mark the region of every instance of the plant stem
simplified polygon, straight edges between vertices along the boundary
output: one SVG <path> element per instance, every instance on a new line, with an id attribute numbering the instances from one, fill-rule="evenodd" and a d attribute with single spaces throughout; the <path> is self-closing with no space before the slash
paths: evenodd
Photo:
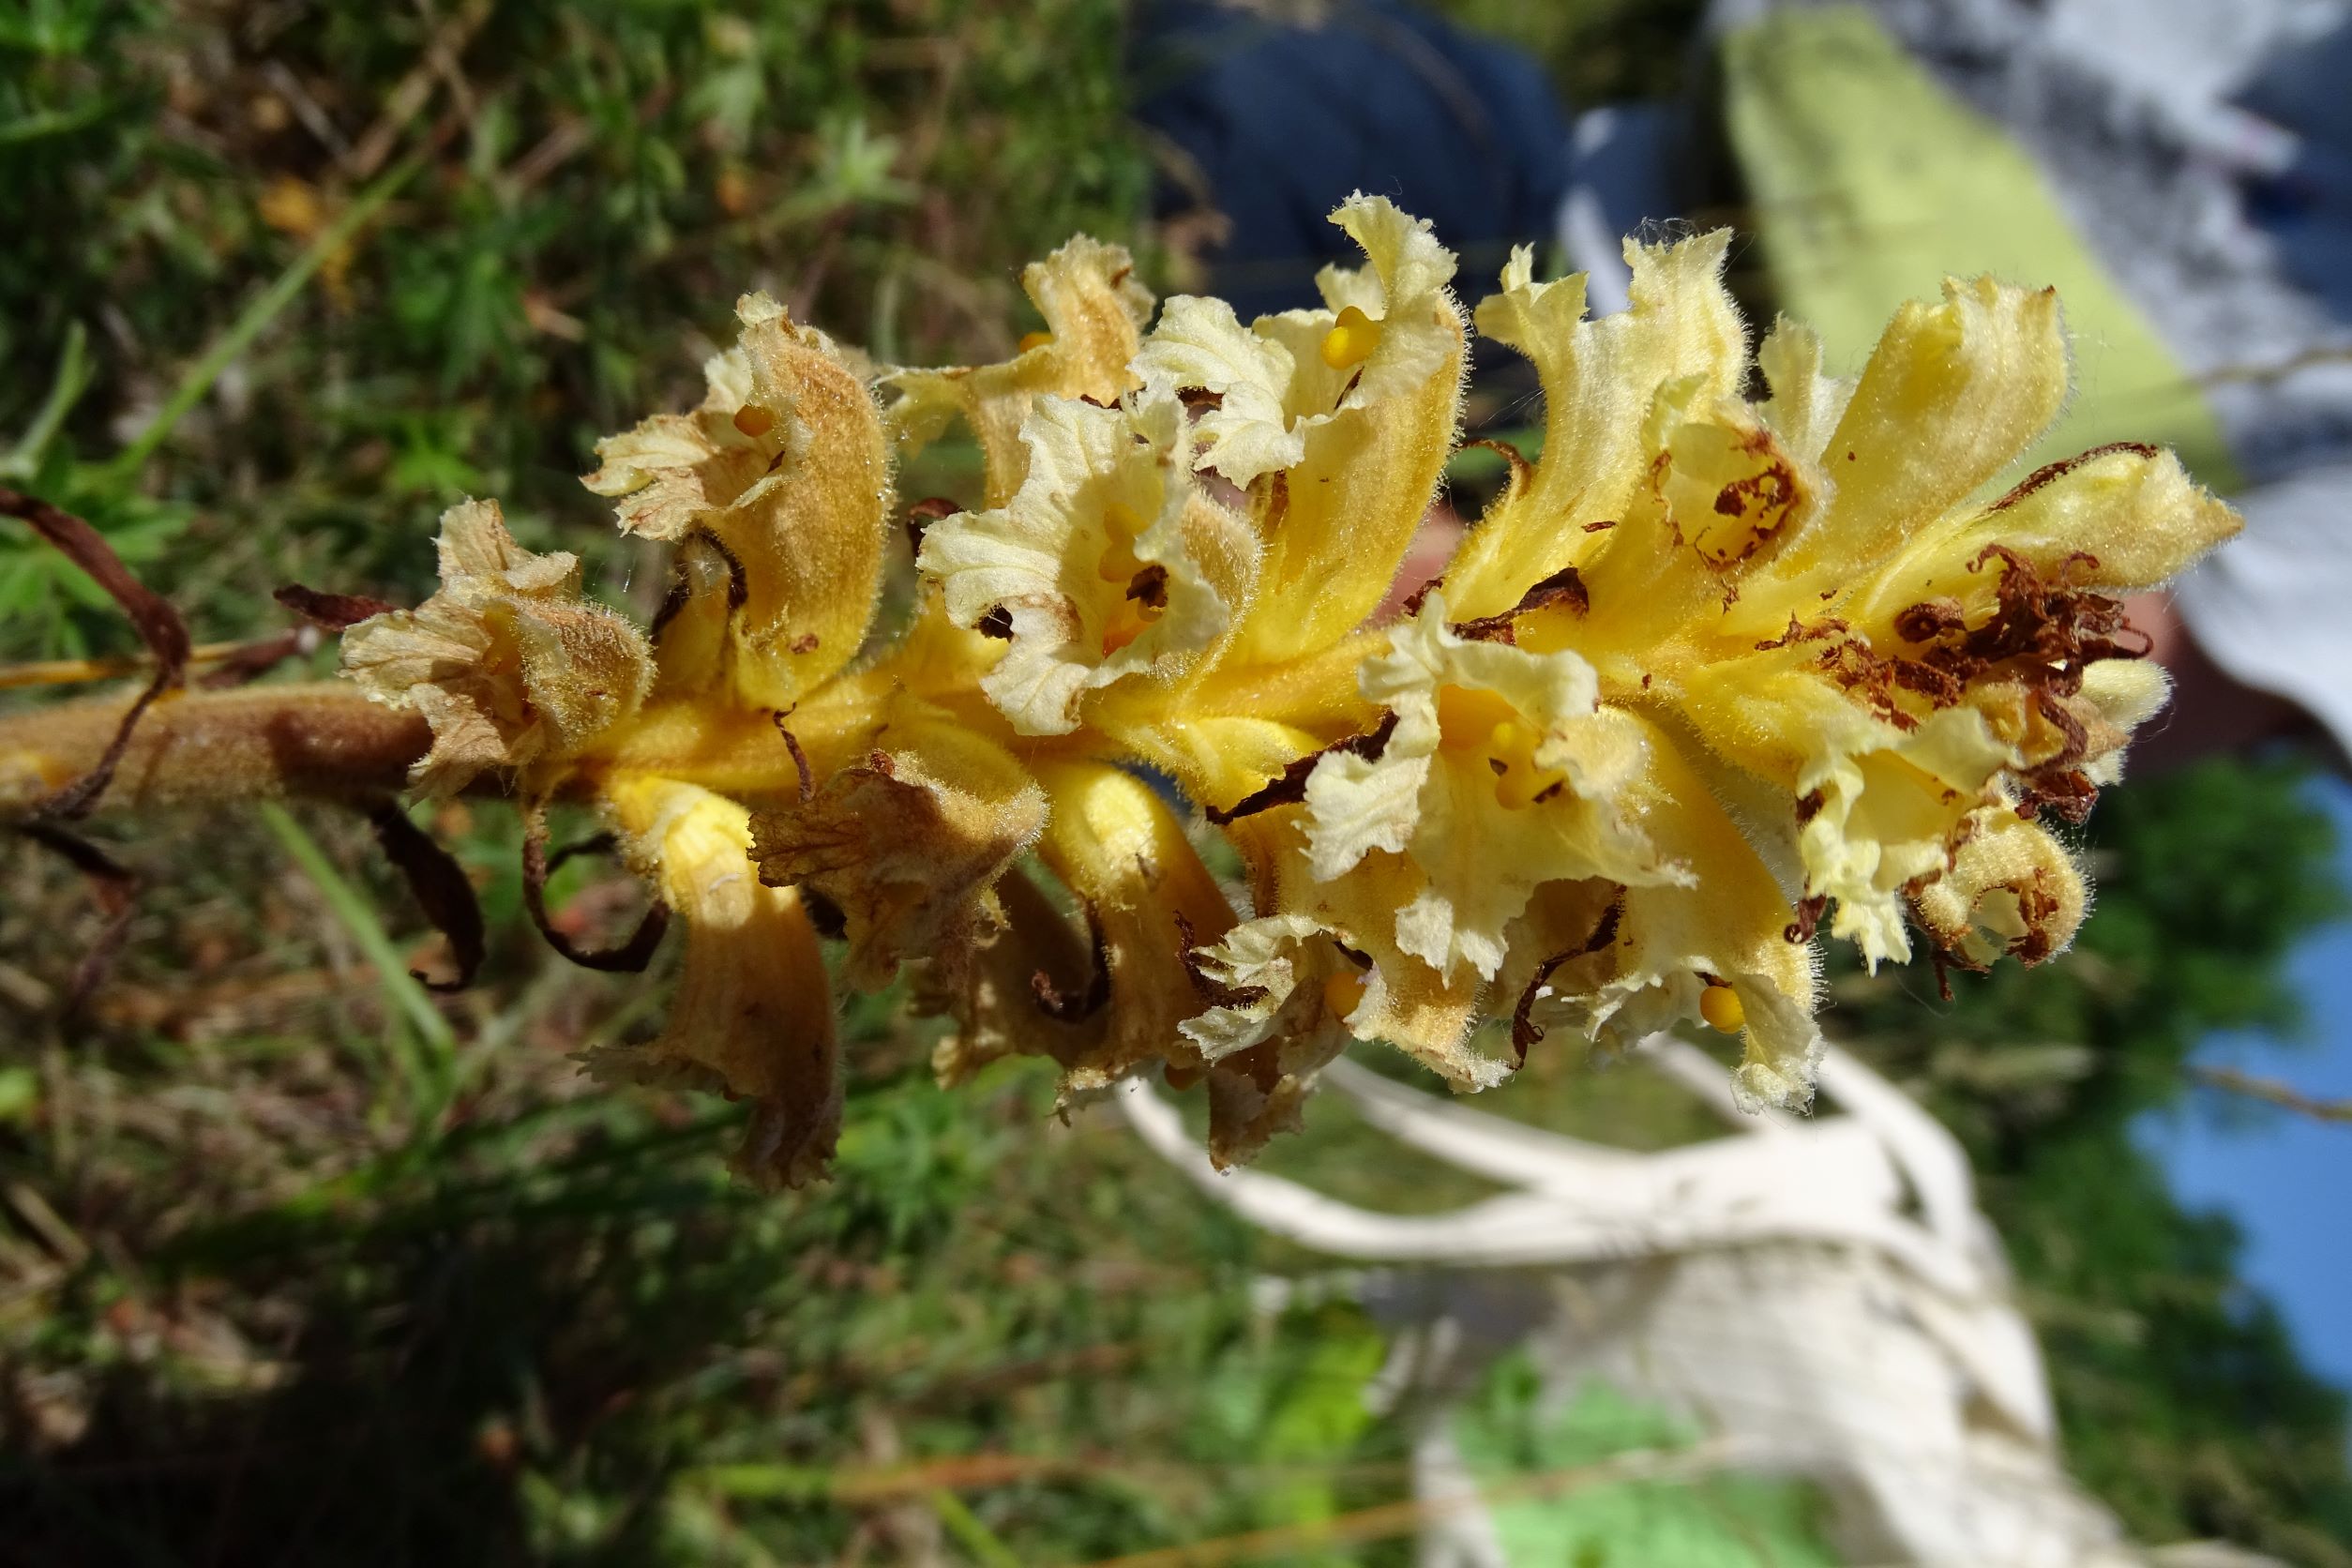
<path id="1" fill-rule="evenodd" d="M 170 695 L 156 703 L 141 721 L 98 808 L 113 811 L 291 797 L 344 800 L 401 790 L 409 767 L 431 744 L 422 717 L 374 704 L 345 683 L 273 684 Z M 132 697 L 118 695 L 0 716 L 0 824 L 23 818 L 52 792 L 95 767 L 113 739 Z"/>

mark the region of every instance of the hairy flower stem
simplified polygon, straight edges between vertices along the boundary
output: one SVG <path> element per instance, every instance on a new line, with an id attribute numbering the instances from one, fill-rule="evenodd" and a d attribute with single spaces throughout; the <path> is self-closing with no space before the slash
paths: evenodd
<path id="1" fill-rule="evenodd" d="M 400 791 L 411 766 L 430 746 L 430 730 L 420 716 L 369 702 L 347 683 L 272 685 L 172 695 L 157 702 L 143 717 L 98 808 L 115 810 L 288 797 L 345 799 Z M 98 766 L 135 694 L 121 694 L 0 716 L 0 823 L 25 821 L 49 795 Z"/>

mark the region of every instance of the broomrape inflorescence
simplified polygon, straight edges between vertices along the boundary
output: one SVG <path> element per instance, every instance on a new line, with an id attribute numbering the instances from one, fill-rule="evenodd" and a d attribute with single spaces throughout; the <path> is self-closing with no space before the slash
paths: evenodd
<path id="1" fill-rule="evenodd" d="M 1463 1090 L 1496 1084 L 1553 1030 L 1610 1048 L 1688 1018 L 1743 1038 L 1735 1088 L 1751 1104 L 1803 1103 L 1813 1080 L 1816 927 L 1879 960 L 1908 957 L 1916 931 L 1945 963 L 2038 962 L 2067 945 L 2085 910 L 2084 878 L 2047 820 L 2079 821 L 2166 686 L 2120 617 L 2120 596 L 2166 579 L 2239 526 L 2166 453 L 2133 445 L 2094 450 L 1983 497 L 2062 405 L 2069 362 L 2056 297 L 1979 279 L 1901 310 L 1855 382 L 1826 376 L 1813 335 L 1783 322 L 1753 351 L 1722 280 L 1724 234 L 1629 248 L 1631 309 L 1588 321 L 1579 278 L 1539 284 L 1522 249 L 1474 323 L 1534 362 L 1547 402 L 1544 442 L 1395 625 L 1370 626 L 1455 449 L 1468 336 L 1450 251 L 1387 201 L 1356 196 L 1334 213 L 1369 264 L 1319 277 L 1325 307 L 1242 323 L 1216 299 L 1150 300 L 1121 249 L 1079 238 L 1025 275 L 1048 327 L 1003 365 L 878 370 L 755 294 L 701 405 L 603 441 L 588 488 L 615 501 L 622 529 L 674 547 L 674 588 L 650 633 L 581 597 L 575 561 L 519 549 L 490 502 L 466 502 L 444 518 L 440 593 L 349 626 L 344 671 L 373 701 L 420 716 L 411 785 L 518 796 L 540 867 L 549 802 L 593 802 L 660 902 L 629 951 L 581 959 L 642 963 L 665 910 L 685 927 L 684 979 L 659 1038 L 596 1054 L 598 1072 L 716 1088 L 756 1103 L 743 1169 L 791 1185 L 824 1169 L 842 1104 L 824 939 L 861 989 L 910 970 L 918 1005 L 953 1020 L 936 1065 L 952 1081 L 1009 1052 L 1051 1056 L 1074 1096 L 1154 1065 L 1180 1088 L 1205 1081 L 1214 1157 L 1245 1160 L 1295 1117 L 1319 1071 L 1352 1040 L 1388 1041 Z M 888 641 L 873 634 L 894 506 L 892 463 L 960 421 L 986 462 L 979 504 L 907 507 L 921 584 L 911 624 Z M 20 723 L 0 746 L 0 799 L 20 814 L 83 766 Z M 1247 886 L 1231 893 L 1205 867 L 1167 780 L 1240 852 Z M 260 692 L 164 698 L 146 725 L 185 729 Z M 129 746 L 120 795 L 170 795 L 163 747 Z M 273 712 L 350 713 L 316 688 L 284 687 Z"/>

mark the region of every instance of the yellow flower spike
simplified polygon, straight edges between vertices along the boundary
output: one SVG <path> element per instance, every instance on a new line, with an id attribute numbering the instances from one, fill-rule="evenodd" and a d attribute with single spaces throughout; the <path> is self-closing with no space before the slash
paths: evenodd
<path id="1" fill-rule="evenodd" d="M 970 428 L 981 447 L 986 475 L 982 506 L 1001 509 L 1012 500 L 1027 475 L 1031 454 L 1021 440 L 1022 427 L 1037 400 L 1048 396 L 1114 402 L 1138 384 L 1131 368 L 1154 299 L 1136 277 L 1132 257 L 1123 248 L 1079 236 L 1023 272 L 1022 286 L 1048 324 L 1048 331 L 1024 337 L 1014 360 L 995 365 L 934 369 L 898 369 L 882 378 L 897 397 L 889 411 L 891 433 L 903 456 L 918 451 L 958 418 Z"/>
<path id="2" fill-rule="evenodd" d="M 1219 300 L 1173 299 L 1155 328 L 1125 252 L 1081 238 L 1024 275 L 1048 325 L 1004 365 L 884 373 L 746 295 L 738 346 L 709 363 L 703 405 L 605 441 L 588 488 L 614 499 L 625 530 L 674 545 L 675 583 L 653 639 L 580 597 L 576 562 L 520 550 L 487 504 L 451 511 L 435 596 L 352 629 L 345 663 L 369 696 L 416 713 L 359 727 L 308 687 L 174 698 L 144 716 L 107 805 L 229 797 L 255 787 L 347 796 L 423 753 L 415 782 L 597 803 L 687 929 L 685 973 L 670 1025 L 653 1047 L 597 1054 L 601 1069 L 709 1086 L 757 1103 L 746 1168 L 788 1184 L 820 1170 L 840 1116 L 833 1017 L 811 912 L 848 941 L 847 976 L 867 988 L 907 971 L 917 1006 L 955 1020 L 935 1064 L 949 1082 L 1014 1051 L 1051 1057 L 1074 1096 L 1151 1065 L 1205 1093 L 1216 1161 L 1256 1153 L 1350 1039 L 1386 1040 L 1465 1091 L 1498 1083 L 1552 1030 L 1607 1052 L 1673 1026 L 1738 1033 L 1741 1103 L 1802 1106 L 1813 1088 L 1817 928 L 1896 958 L 1922 930 L 1946 962 L 2042 961 L 2072 939 L 2087 899 L 2082 874 L 2045 824 L 2082 817 L 2167 691 L 2120 608 L 2238 528 L 2164 453 L 2116 445 L 2028 475 L 2005 472 L 2064 399 L 2066 349 L 2054 298 L 1980 279 L 1900 311 L 1855 384 L 1826 376 L 1817 338 L 1784 323 L 1754 354 L 1722 279 L 1726 235 L 1630 248 L 1631 308 L 1588 322 L 1581 279 L 1538 284 L 1523 249 L 1476 319 L 1536 366 L 1547 432 L 1406 621 L 1367 630 L 1453 447 L 1466 349 L 1450 251 L 1392 204 L 1358 195 L 1334 212 L 1368 264 L 1319 277 L 1324 307 L 1243 323 Z M 896 646 L 862 659 L 887 534 L 889 459 L 960 417 L 982 446 L 986 492 L 972 512 L 920 508 L 917 612 Z M 107 762 L 120 701 L 0 723 L 0 816 Z M 1170 774 L 1242 853 L 1251 919 L 1233 908 L 1139 764 Z M 183 722 L 230 748 L 170 746 Z M 1075 912 L 1019 863 L 1032 848 Z"/>
<path id="3" fill-rule="evenodd" d="M 962 627 L 996 627 L 1009 646 L 978 684 L 1018 732 L 1029 735 L 1065 734 L 1078 728 L 1090 697 L 1113 684 L 1139 675 L 1164 679 L 1184 669 L 1228 628 L 1231 605 L 1246 595 L 1257 549 L 1247 523 L 1201 489 L 1182 460 L 1183 412 L 1172 397 L 1149 394 L 1112 409 L 1056 397 L 1041 400 L 1022 434 L 1032 455 L 1027 479 L 1006 507 L 949 517 L 926 531 L 918 565 L 940 587 L 947 618 Z"/>
<path id="4" fill-rule="evenodd" d="M 860 990 L 877 990 L 889 984 L 900 962 L 973 940 L 997 918 L 988 902 L 988 890 L 1037 837 L 1048 814 L 1045 793 L 1012 756 L 937 709 L 901 696 L 866 763 L 837 772 L 806 801 L 753 813 L 751 854 L 762 882 L 773 886 L 803 885 L 827 898 L 844 916 L 849 945 L 847 978 Z"/>
<path id="5" fill-rule="evenodd" d="M 658 540 L 712 540 L 731 570 L 721 584 L 708 572 L 680 578 L 685 591 L 704 600 L 722 594 L 729 603 L 732 684 L 746 703 L 786 708 L 849 664 L 860 650 L 876 604 L 891 491 L 881 415 L 853 368 L 822 334 L 794 325 L 781 306 L 763 294 L 738 301 L 739 346 L 706 366 L 709 392 L 701 408 L 687 415 L 659 415 L 597 445 L 603 466 L 582 479 L 588 490 L 618 499 L 622 528 Z"/>
<path id="6" fill-rule="evenodd" d="M 489 769 L 551 771 L 634 716 L 653 682 L 653 662 L 642 635 L 622 616 L 580 599 L 578 560 L 568 552 L 538 556 L 516 546 L 494 502 L 468 502 L 445 513 L 439 550 L 443 587 L 415 611 L 392 611 L 361 622 L 344 634 L 343 671 L 371 700 L 421 713 L 433 730 L 433 747 L 411 771 L 411 784 L 427 796 L 453 793 Z"/>
<path id="7" fill-rule="evenodd" d="M 822 1175 L 834 1152 L 842 1107 L 835 1018 L 821 949 L 795 891 L 761 885 L 748 858 L 752 842 L 746 811 L 735 803 L 689 784 L 642 776 L 615 779 L 606 796 L 632 863 L 652 880 L 686 931 L 684 972 L 664 1033 L 649 1046 L 603 1048 L 588 1058 L 589 1068 L 602 1078 L 714 1090 L 753 1103 L 752 1118 L 734 1165 L 741 1174 L 763 1187 L 798 1186 Z"/>
<path id="8" fill-rule="evenodd" d="M 1194 1053 L 1178 1026 L 1202 1011 L 1206 999 L 1185 956 L 1189 946 L 1217 942 L 1234 926 L 1236 917 L 1170 810 L 1147 783 L 1119 769 L 1093 762 L 1041 762 L 1034 769 L 1053 806 L 1037 853 L 1086 911 L 1107 966 L 1106 1034 L 1099 1051 L 1067 1072 L 1065 1093 L 1104 1089 L 1123 1075 L 1174 1049 L 1188 1057 Z"/>

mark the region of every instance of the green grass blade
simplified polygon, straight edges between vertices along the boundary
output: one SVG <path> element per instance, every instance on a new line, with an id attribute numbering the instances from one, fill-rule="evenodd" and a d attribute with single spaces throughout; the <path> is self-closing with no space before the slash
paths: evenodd
<path id="1" fill-rule="evenodd" d="M 944 1488 L 935 1488 L 926 1498 L 946 1530 L 973 1560 L 988 1568 L 1022 1568 L 1022 1560 L 991 1531 L 958 1496 Z"/>
<path id="2" fill-rule="evenodd" d="M 321 232 L 294 261 L 248 305 L 183 378 L 155 416 L 112 462 L 118 474 L 136 470 L 169 435 L 179 420 L 207 394 L 217 380 L 318 272 L 422 165 L 421 158 L 412 156 L 388 171 L 359 194 L 334 222 Z"/>
<path id="3" fill-rule="evenodd" d="M 401 1066 L 421 1123 L 435 1119 L 446 1096 L 456 1043 L 455 1031 L 434 1004 L 423 984 L 415 977 L 366 896 L 339 872 L 314 839 L 281 806 L 265 802 L 260 807 L 264 823 L 320 892 L 335 917 L 342 924 L 378 974 L 393 1012 L 426 1047 L 430 1061 L 404 1052 Z"/>
<path id="4" fill-rule="evenodd" d="M 70 323 L 49 393 L 21 439 L 5 459 L 0 459 L 0 474 L 21 478 L 34 474 L 44 450 L 91 379 L 86 330 L 79 320 Z"/>

